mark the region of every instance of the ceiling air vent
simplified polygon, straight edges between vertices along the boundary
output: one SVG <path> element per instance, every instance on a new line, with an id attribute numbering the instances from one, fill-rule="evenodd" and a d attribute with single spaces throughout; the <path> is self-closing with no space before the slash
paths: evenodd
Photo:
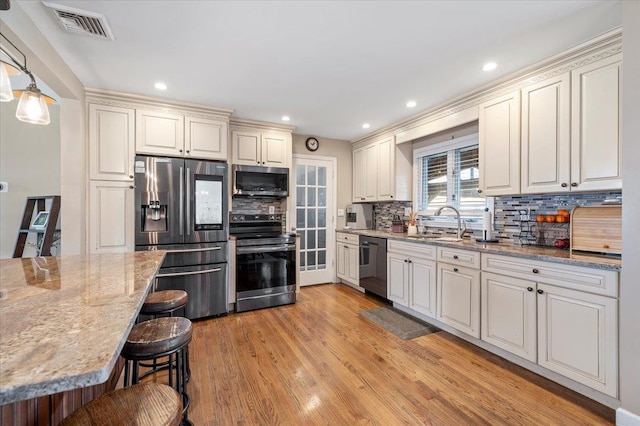
<path id="1" fill-rule="evenodd" d="M 105 16 L 101 14 L 82 10 L 53 3 L 42 1 L 44 5 L 52 10 L 58 21 L 63 28 L 68 31 L 77 34 L 83 34 L 105 39 L 114 40 L 114 36 L 110 29 Z"/>

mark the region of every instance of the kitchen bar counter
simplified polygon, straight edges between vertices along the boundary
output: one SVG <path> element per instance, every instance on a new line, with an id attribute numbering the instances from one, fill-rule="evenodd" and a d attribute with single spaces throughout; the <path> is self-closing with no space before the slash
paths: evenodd
<path id="1" fill-rule="evenodd" d="M 109 378 L 123 346 L 165 255 L 164 250 L 129 253 L 12 259 L 0 260 L 0 405 L 103 383 Z"/>
<path id="2" fill-rule="evenodd" d="M 465 238 L 460 242 L 439 241 L 435 238 L 427 238 L 416 235 L 409 236 L 405 233 L 397 233 L 375 230 L 350 230 L 338 229 L 337 232 L 378 237 L 409 242 L 442 246 L 517 257 L 587 267 L 619 271 L 621 267 L 621 259 L 617 257 L 586 254 L 573 254 L 568 250 L 545 247 L 522 245 L 515 244 L 508 240 L 502 240 L 497 243 L 477 243 L 474 238 Z"/>

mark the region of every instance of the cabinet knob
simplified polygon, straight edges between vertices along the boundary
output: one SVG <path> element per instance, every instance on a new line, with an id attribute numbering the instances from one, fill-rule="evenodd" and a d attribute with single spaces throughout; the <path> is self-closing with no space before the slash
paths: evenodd
<path id="1" fill-rule="evenodd" d="M 187 155 L 189 152 L 190 154 L 190 150 L 186 150 Z"/>
<path id="2" fill-rule="evenodd" d="M 264 160 L 262 163 L 263 164 L 265 164 Z"/>
<path id="3" fill-rule="evenodd" d="M 532 292 L 533 290 L 533 288 L 531 287 L 527 287 L 527 291 Z"/>
<path id="4" fill-rule="evenodd" d="M 458 268 L 454 268 L 453 270 L 454 272 L 458 272 L 459 271 Z"/>
<path id="5" fill-rule="evenodd" d="M 393 198 L 393 195 L 390 195 L 390 198 Z"/>
<path id="6" fill-rule="evenodd" d="M 578 185 L 578 183 L 574 182 L 572 182 L 571 185 L 573 187 L 577 187 Z"/>
<path id="7" fill-rule="evenodd" d="M 344 248 L 348 248 L 347 244 L 346 246 L 345 244 Z"/>
<path id="8" fill-rule="evenodd" d="M 184 151 L 181 149 L 179 149 L 179 152 L 181 153 Z"/>
<path id="9" fill-rule="evenodd" d="M 563 183 L 562 182 L 561 187 L 566 188 L 568 186 L 567 183 Z"/>
<path id="10" fill-rule="evenodd" d="M 482 193 L 484 191 L 482 189 L 478 189 L 477 191 L 478 193 Z"/>
<path id="11" fill-rule="evenodd" d="M 130 177 L 128 178 L 133 179 L 134 177 L 134 175 L 132 174 L 128 176 Z"/>
<path id="12" fill-rule="evenodd" d="M 411 261 L 409 258 L 408 263 L 412 263 L 412 259 Z"/>
<path id="13" fill-rule="evenodd" d="M 539 270 L 534 268 L 532 271 L 534 274 L 538 274 L 539 272 Z"/>
<path id="14" fill-rule="evenodd" d="M 134 189 L 136 187 L 132 185 L 129 186 L 130 189 Z"/>
<path id="15" fill-rule="evenodd" d="M 542 289 L 538 289 L 537 292 L 539 294 L 543 294 L 544 293 Z"/>
<path id="16" fill-rule="evenodd" d="M 458 255 L 454 255 L 453 258 L 454 259 L 458 259 L 459 258 Z"/>
<path id="17" fill-rule="evenodd" d="M 404 263 L 407 263 L 409 261 L 406 259 L 404 259 Z"/>

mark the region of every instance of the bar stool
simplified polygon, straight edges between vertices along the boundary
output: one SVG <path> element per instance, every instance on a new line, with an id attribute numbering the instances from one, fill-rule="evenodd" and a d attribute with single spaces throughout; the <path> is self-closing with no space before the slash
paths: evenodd
<path id="1" fill-rule="evenodd" d="M 61 422 L 61 426 L 176 426 L 180 424 L 183 405 L 181 396 L 173 389 L 166 385 L 154 383 L 146 383 L 115 390 L 104 394 L 98 398 L 79 408 Z"/>
<path id="2" fill-rule="evenodd" d="M 190 401 L 187 391 L 186 368 L 186 361 L 188 345 L 192 338 L 192 325 L 190 320 L 183 317 L 163 317 L 150 320 L 134 325 L 128 337 L 121 354 L 125 359 L 125 365 L 124 386 L 134 385 L 140 382 L 143 377 L 157 373 L 162 369 L 152 369 L 141 375 L 140 370 L 141 361 L 152 361 L 165 357 L 169 358 L 163 370 L 168 370 L 168 385 L 172 387 L 183 397 L 183 424 L 191 424 L 187 417 L 187 412 Z"/>

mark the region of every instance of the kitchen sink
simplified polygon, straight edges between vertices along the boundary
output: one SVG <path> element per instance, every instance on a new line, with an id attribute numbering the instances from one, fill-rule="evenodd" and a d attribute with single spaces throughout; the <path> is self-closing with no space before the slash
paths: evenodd
<path id="1" fill-rule="evenodd" d="M 453 237 L 445 237 L 434 235 L 411 235 L 406 238 L 421 240 L 439 241 L 446 242 L 459 242 L 463 240 L 461 238 Z"/>

